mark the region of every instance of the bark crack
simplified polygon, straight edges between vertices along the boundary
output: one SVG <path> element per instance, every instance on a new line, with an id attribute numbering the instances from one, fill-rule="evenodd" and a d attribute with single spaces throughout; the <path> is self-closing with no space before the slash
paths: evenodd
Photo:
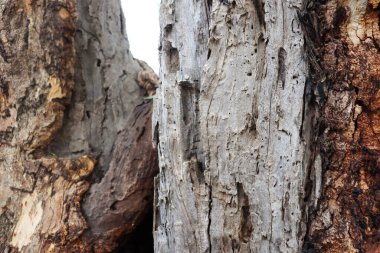
<path id="1" fill-rule="evenodd" d="M 212 214 L 212 203 L 213 205 L 212 198 L 212 186 L 210 182 L 209 189 L 209 203 L 208 210 L 209 208 L 208 215 L 208 225 L 207 230 L 209 246 L 209 253 L 212 253 L 212 247 L 211 232 L 211 228 L 212 218 L 211 220 Z"/>

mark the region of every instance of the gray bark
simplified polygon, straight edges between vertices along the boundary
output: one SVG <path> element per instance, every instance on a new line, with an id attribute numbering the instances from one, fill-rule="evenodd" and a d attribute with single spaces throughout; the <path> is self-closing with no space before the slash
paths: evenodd
<path id="1" fill-rule="evenodd" d="M 160 75 L 162 83 L 158 90 L 155 102 L 154 122 L 159 150 L 160 171 L 156 189 L 154 234 L 156 252 L 301 252 L 306 225 L 304 198 L 306 194 L 304 190 L 309 177 L 320 178 L 320 164 L 310 150 L 312 115 L 305 116 L 306 82 L 308 71 L 304 47 L 304 36 L 297 14 L 302 8 L 302 0 L 286 1 L 249 1 L 204 1 L 164 0 L 161 4 L 161 30 Z M 319 188 L 315 185 L 311 199 L 319 195 Z"/>
<path id="2" fill-rule="evenodd" d="M 62 128 L 49 148 L 50 151 L 58 155 L 68 156 L 73 155 L 90 154 L 98 158 L 98 174 L 102 175 L 108 168 L 110 162 L 111 152 L 118 132 L 125 128 L 127 118 L 143 94 L 135 81 L 136 75 L 142 68 L 129 51 L 129 45 L 124 25 L 124 19 L 119 1 L 102 1 L 86 0 L 77 2 L 78 20 L 75 41 L 76 58 L 75 73 L 76 84 L 74 88 L 72 100 Z"/>

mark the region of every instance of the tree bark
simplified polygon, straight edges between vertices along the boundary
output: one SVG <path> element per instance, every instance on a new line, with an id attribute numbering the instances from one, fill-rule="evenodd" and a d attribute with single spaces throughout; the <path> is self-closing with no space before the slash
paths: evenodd
<path id="1" fill-rule="evenodd" d="M 161 84 L 155 106 L 154 121 L 159 151 L 160 174 L 156 180 L 155 219 L 154 231 L 156 252 L 379 252 L 379 244 L 379 126 L 378 48 L 379 42 L 379 1 L 296 1 L 248 0 L 198 1 L 194 2 L 165 0 L 161 5 Z"/>
<path id="2" fill-rule="evenodd" d="M 316 52 L 324 69 L 327 79 L 321 84 L 326 101 L 321 111 L 321 148 L 323 160 L 323 194 L 318 206 L 312 214 L 308 235 L 306 249 L 315 252 L 380 252 L 379 222 L 380 212 L 380 179 L 379 175 L 380 161 L 380 120 L 379 115 L 380 103 L 379 68 L 380 64 L 379 51 L 380 36 L 379 29 L 379 1 L 342 1 L 330 0 L 316 4 L 310 11 L 316 14 L 319 25 L 317 40 L 318 44 Z"/>
<path id="3" fill-rule="evenodd" d="M 305 127 L 310 115 L 305 120 L 305 84 L 308 73 L 308 66 L 304 54 L 304 36 L 297 14 L 301 7 L 301 1 L 199 1 L 193 2 L 168 0 L 161 3 L 161 85 L 155 107 L 155 120 L 158 133 L 160 172 L 157 192 L 154 234 L 156 252 L 300 252 L 303 246 L 303 236 L 306 230 L 304 192 L 310 167 L 320 172 L 320 163 L 313 163 L 316 155 L 310 151 L 310 138 L 312 130 Z M 317 188 L 314 195 L 319 193 Z"/>
<path id="4" fill-rule="evenodd" d="M 16 1 L 1 1 L 0 34 L 0 146 L 0 252 L 111 252 L 121 244 L 124 236 L 131 233 L 151 207 L 150 201 L 153 195 L 153 178 L 157 171 L 156 152 L 151 143 L 151 119 L 152 103 L 141 104 L 144 93 L 136 81 L 139 71 L 151 71 L 146 65 L 134 59 L 129 51 L 120 4 L 117 0 L 108 1 L 90 0 L 79 1 L 65 0 L 51 0 L 45 1 L 20 0 Z"/>
<path id="5" fill-rule="evenodd" d="M 162 83 L 152 104 L 140 98 L 145 94 L 153 96 L 159 80 L 146 64 L 134 59 L 129 51 L 119 1 L 73 0 L 4 0 L 0 8 L 0 252 L 111 252 L 120 247 L 150 210 L 153 191 L 153 178 L 157 171 L 157 153 L 151 142 L 152 136 L 158 148 L 159 174 L 155 181 L 154 222 L 155 252 L 379 252 L 379 151 L 379 36 L 379 0 L 322 1 L 230 0 L 208 1 L 163 0 L 161 4 L 161 39 L 160 54 Z"/>

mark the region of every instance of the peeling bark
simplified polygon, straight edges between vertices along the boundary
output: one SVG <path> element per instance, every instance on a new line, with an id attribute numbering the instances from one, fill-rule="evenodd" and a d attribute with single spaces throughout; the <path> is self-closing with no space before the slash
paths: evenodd
<path id="1" fill-rule="evenodd" d="M 133 59 L 129 51 L 119 1 L 82 0 L 5 1 L 0 6 L 0 206 L 0 252 L 111 252 L 118 248 L 150 210 L 153 188 L 153 178 L 157 171 L 157 153 L 151 142 L 152 135 L 158 147 L 160 172 L 155 181 L 154 232 L 155 252 L 380 252 L 379 235 L 379 108 L 379 0 L 279 1 L 272 0 L 206 1 L 163 0 L 161 6 L 161 84 L 155 97 L 158 79 L 144 63 Z M 154 103 L 141 103 L 144 92 L 139 86 L 144 88 Z"/>
<path id="2" fill-rule="evenodd" d="M 20 0 L 16 1 L 2 1 L 0 24 L 0 236 L 0 252 L 111 252 L 121 244 L 124 236 L 130 234 L 150 209 L 153 192 L 153 178 L 157 171 L 156 152 L 151 143 L 151 117 L 152 103 L 141 104 L 144 93 L 136 81 L 139 71 L 146 71 L 146 66 L 134 59 L 128 50 L 128 43 L 124 29 L 123 18 L 119 1 L 106 1 L 86 0 L 82 1 L 60 0 L 37 1 Z"/>
<path id="3" fill-rule="evenodd" d="M 380 1 L 343 1 L 332 0 L 317 3 L 314 10 L 318 17 L 320 24 L 320 42 L 317 52 L 328 79 L 323 83 L 327 98 L 322 111 L 322 122 L 321 151 L 323 159 L 323 194 L 317 210 L 313 213 L 308 235 L 306 248 L 310 251 L 321 252 L 380 252 L 379 222 L 380 208 L 379 204 L 380 132 L 380 120 L 379 116 L 380 102 L 379 82 L 380 72 L 379 44 L 380 40 L 378 6 Z"/>

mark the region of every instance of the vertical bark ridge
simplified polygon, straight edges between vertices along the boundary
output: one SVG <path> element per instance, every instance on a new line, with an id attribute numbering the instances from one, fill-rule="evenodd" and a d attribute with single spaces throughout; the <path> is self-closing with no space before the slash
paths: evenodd
<path id="1" fill-rule="evenodd" d="M 211 55 L 204 69 L 205 75 L 202 83 L 201 98 L 202 131 L 205 148 L 207 152 L 206 167 L 210 169 L 213 201 L 211 232 L 213 251 L 263 252 L 296 251 L 302 249 L 302 242 L 296 240 L 298 234 L 303 232 L 302 218 L 303 206 L 303 188 L 306 176 L 304 161 L 309 159 L 305 154 L 305 145 L 298 134 L 302 124 L 303 95 L 307 72 L 307 66 L 303 58 L 303 34 L 296 17 L 296 12 L 302 1 L 289 3 L 274 1 L 237 1 L 229 5 L 220 5 L 212 11 L 210 44 Z M 250 239 L 247 243 L 239 237 L 240 212 L 250 210 L 249 220 L 253 225 Z M 239 188 L 238 184 L 248 195 L 248 208 L 244 209 L 238 197 Z"/>
<path id="2" fill-rule="evenodd" d="M 209 1 L 200 1 L 194 2 L 165 0 L 161 4 L 161 44 L 160 48 L 161 76 L 162 83 L 157 92 L 158 98 L 155 102 L 155 120 L 159 137 L 160 182 L 158 190 L 156 215 L 161 216 L 156 221 L 154 234 L 155 238 L 155 251 L 160 252 L 190 252 L 194 250 L 198 252 L 209 252 L 208 228 L 209 192 L 209 180 L 205 171 L 203 154 L 200 137 L 199 99 L 202 67 L 207 60 L 208 20 Z"/>
<path id="3" fill-rule="evenodd" d="M 213 1 L 209 15 L 203 14 L 204 7 L 198 2 L 184 5 L 182 1 L 163 1 L 161 7 L 162 46 L 161 51 L 161 71 L 162 85 L 159 90 L 155 114 L 159 123 L 160 179 L 156 206 L 158 210 L 155 229 L 155 249 L 159 252 L 188 252 L 193 248 L 197 252 L 289 252 L 301 251 L 303 244 L 302 239 L 305 232 L 304 207 L 304 190 L 310 166 L 319 166 L 312 163 L 308 145 L 300 133 L 306 119 L 303 110 L 306 80 L 308 70 L 304 53 L 303 33 L 296 13 L 301 7 L 302 1 L 248 1 Z M 194 47 L 199 43 L 201 27 L 205 27 L 208 19 L 210 25 L 208 43 L 201 44 L 204 48 L 199 52 Z M 189 157 L 188 152 L 194 145 L 194 138 L 187 138 L 199 130 L 199 141 L 195 148 L 201 152 Z M 174 67 L 171 54 L 173 47 L 179 58 Z M 199 82 L 199 97 L 190 90 Z M 311 137 L 311 128 L 304 128 L 303 135 Z M 195 164 L 202 165 L 201 170 L 194 174 Z M 192 111 L 198 109 L 194 101 L 199 101 L 199 115 Z M 198 125 L 190 121 L 199 117 Z M 194 51 L 203 53 L 194 58 Z M 196 178 L 201 178 L 200 183 L 196 183 Z"/>

